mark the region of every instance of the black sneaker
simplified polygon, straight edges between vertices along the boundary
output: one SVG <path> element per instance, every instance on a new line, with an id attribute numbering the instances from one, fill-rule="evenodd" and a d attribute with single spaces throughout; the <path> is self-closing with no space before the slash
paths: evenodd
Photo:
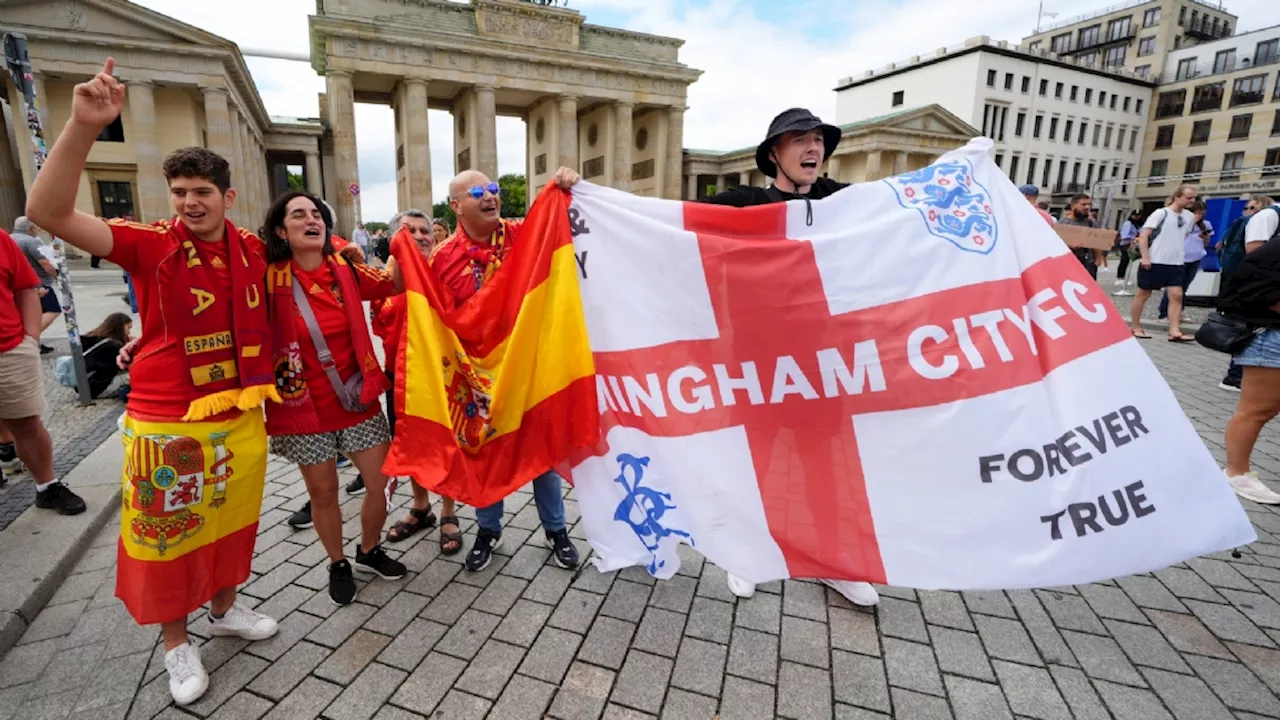
<path id="1" fill-rule="evenodd" d="M 490 562 L 493 551 L 501 546 L 501 534 L 480 528 L 472 547 L 465 560 L 465 568 L 472 572 L 478 572 L 484 569 Z"/>
<path id="2" fill-rule="evenodd" d="M 37 492 L 35 503 L 36 507 L 43 509 L 54 509 L 59 515 L 76 515 L 85 511 L 86 505 L 81 498 L 60 482 L 56 482 L 43 491 Z"/>
<path id="3" fill-rule="evenodd" d="M 1218 386 L 1221 389 L 1236 392 L 1241 392 L 1241 384 L 1240 380 L 1230 377 L 1224 377 Z"/>
<path id="4" fill-rule="evenodd" d="M 42 355 L 49 354 L 55 352 L 55 348 L 41 344 L 39 348 Z"/>
<path id="5" fill-rule="evenodd" d="M 553 552 L 553 558 L 557 565 L 563 568 L 570 569 L 576 568 L 580 560 L 579 554 L 569 537 L 566 528 L 558 531 L 546 533 L 546 544 Z"/>
<path id="6" fill-rule="evenodd" d="M 386 580 L 395 580 L 403 577 L 408 573 L 405 565 L 390 558 L 379 543 L 366 553 L 357 548 L 355 568 L 363 573 L 375 574 Z"/>
<path id="7" fill-rule="evenodd" d="M 311 512 L 311 505 L 309 500 L 302 508 L 295 512 L 288 518 L 287 523 L 290 527 L 298 530 L 312 528 L 313 524 Z"/>
<path id="8" fill-rule="evenodd" d="M 346 486 L 345 490 L 348 495 L 355 496 L 364 494 L 366 490 L 365 484 L 362 475 L 359 475 Z"/>
<path id="9" fill-rule="evenodd" d="M 353 577 L 352 567 L 348 560 L 344 559 L 330 565 L 329 570 L 329 592 L 331 600 L 337 605 L 341 606 L 350 604 L 355 598 L 357 590 Z"/>

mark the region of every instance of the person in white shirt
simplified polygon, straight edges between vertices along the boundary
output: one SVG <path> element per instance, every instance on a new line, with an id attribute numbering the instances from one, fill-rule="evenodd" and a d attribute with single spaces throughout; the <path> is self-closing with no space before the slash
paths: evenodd
<path id="1" fill-rule="evenodd" d="M 1187 232 L 1195 221 L 1195 216 L 1189 209 L 1197 200 L 1197 188 L 1193 185 L 1182 185 L 1176 190 L 1167 206 L 1156 211 L 1147 219 L 1137 239 L 1140 252 L 1140 264 L 1137 276 L 1138 290 L 1131 309 L 1131 328 L 1134 336 L 1143 340 L 1150 337 L 1141 326 L 1141 317 L 1147 301 L 1155 290 L 1166 289 L 1169 299 L 1169 342 L 1194 342 L 1193 338 L 1181 332 L 1184 268 L 1184 249 Z"/>
<path id="2" fill-rule="evenodd" d="M 1184 295 L 1184 307 L 1185 303 L 1186 292 L 1198 273 L 1202 259 L 1207 255 L 1207 247 L 1212 236 L 1213 228 L 1210 222 L 1205 218 L 1206 204 L 1198 199 L 1191 209 L 1196 221 L 1188 228 L 1184 245 L 1184 274 L 1182 286 Z M 1162 298 L 1159 307 L 1158 318 L 1163 319 L 1167 318 L 1168 302 L 1168 292 Z"/>

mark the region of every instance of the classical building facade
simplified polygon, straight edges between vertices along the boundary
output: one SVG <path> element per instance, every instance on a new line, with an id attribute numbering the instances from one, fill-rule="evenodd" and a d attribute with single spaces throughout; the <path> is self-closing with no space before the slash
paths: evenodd
<path id="1" fill-rule="evenodd" d="M 120 118 L 103 132 L 90 153 L 77 197 L 78 209 L 104 217 L 130 216 L 148 222 L 172 215 L 162 171 L 163 158 L 174 149 L 190 146 L 205 146 L 228 158 L 239 198 L 230 218 L 241 225 L 258 227 L 274 193 L 288 186 L 282 168 L 291 163 L 305 167 L 309 187 L 320 190 L 320 139 L 324 131 L 318 120 L 280 119 L 268 116 L 241 53 L 233 43 L 125 0 L 77 0 L 71 3 L 42 0 L 10 0 L 0 4 L 0 29 L 26 34 L 46 140 L 50 147 L 69 117 L 73 86 L 97 73 L 108 55 L 116 59 L 116 74 L 127 86 L 126 106 Z M 9 142 L 0 142 L 0 222 L 7 228 L 21 211 L 32 179 L 33 148 L 23 96 L 5 74 L 4 136 Z"/>
<path id="2" fill-rule="evenodd" d="M 427 208 L 447 190 L 432 187 L 427 109 L 448 109 L 454 118 L 454 172 L 472 168 L 497 177 L 496 116 L 509 114 L 526 120 L 527 177 L 530 188 L 544 184 L 559 166 L 579 168 L 586 179 L 645 195 L 677 198 L 682 192 L 682 137 L 687 88 L 701 73 L 678 62 L 678 50 L 684 41 L 590 25 L 575 11 L 510 0 L 471 0 L 467 4 L 437 0 L 317 0 L 317 13 L 311 17 L 312 65 L 326 80 L 325 115 L 332 132 L 324 159 L 327 195 L 336 207 L 341 228 L 355 222 L 356 202 L 350 188 L 358 183 L 354 102 L 389 104 L 395 111 L 397 181 L 399 206 Z"/>
<path id="3" fill-rule="evenodd" d="M 870 181 L 921 168 L 931 163 L 939 155 L 962 146 L 978 134 L 977 130 L 941 106 L 935 104 L 924 107 L 908 109 L 840 126 L 842 133 L 839 145 L 823 169 L 823 175 L 838 181 L 854 183 Z M 684 171 L 686 179 L 684 199 L 697 199 L 731 187 L 745 185 L 763 186 L 771 182 L 756 167 L 754 146 L 727 151 L 689 149 L 685 151 Z"/>

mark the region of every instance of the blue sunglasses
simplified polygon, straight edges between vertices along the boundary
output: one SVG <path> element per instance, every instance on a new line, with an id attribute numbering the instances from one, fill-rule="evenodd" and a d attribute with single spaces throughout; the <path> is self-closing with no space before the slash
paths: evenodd
<path id="1" fill-rule="evenodd" d="M 467 193 L 477 200 L 482 198 L 486 192 L 496 197 L 500 195 L 500 188 L 498 184 L 492 182 L 484 186 L 474 186 L 468 189 Z"/>

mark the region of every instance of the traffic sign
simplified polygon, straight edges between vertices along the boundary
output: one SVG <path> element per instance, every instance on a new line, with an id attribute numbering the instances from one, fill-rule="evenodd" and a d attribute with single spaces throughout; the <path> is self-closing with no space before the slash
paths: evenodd
<path id="1" fill-rule="evenodd" d="M 353 183 L 349 185 L 349 191 L 352 196 L 358 196 L 360 193 L 360 189 L 359 184 Z"/>

